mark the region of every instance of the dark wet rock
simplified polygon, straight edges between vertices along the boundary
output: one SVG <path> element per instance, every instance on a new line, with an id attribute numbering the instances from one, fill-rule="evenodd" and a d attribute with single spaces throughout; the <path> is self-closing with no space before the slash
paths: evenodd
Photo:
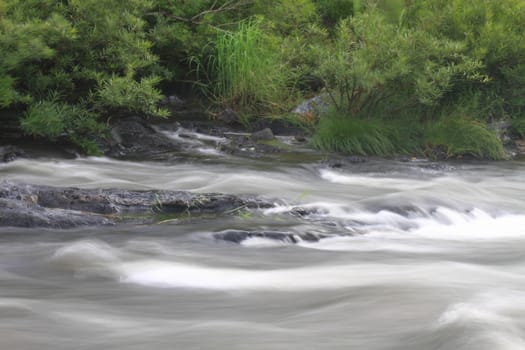
<path id="1" fill-rule="evenodd" d="M 363 156 L 349 156 L 345 157 L 331 158 L 324 161 L 323 161 L 328 167 L 333 168 L 343 168 L 349 165 L 352 165 L 364 163 L 368 161 L 368 158 Z"/>
<path id="2" fill-rule="evenodd" d="M 112 221 L 100 215 L 70 210 L 46 208 L 34 203 L 24 201 L 0 198 L 0 226 L 29 227 L 56 228 L 67 229 L 82 226 L 92 226 L 111 225 Z"/>
<path id="3" fill-rule="evenodd" d="M 7 145 L 8 146 L 4 146 L 0 147 L 0 163 L 4 162 L 5 163 L 13 161 L 19 158 L 22 158 L 27 157 L 26 153 L 21 149 L 15 146 Z"/>
<path id="4" fill-rule="evenodd" d="M 303 233 L 279 232 L 277 231 L 251 231 L 231 230 L 220 232 L 213 235 L 215 239 L 239 244 L 248 239 L 255 238 L 261 238 L 296 244 L 302 241 L 309 242 L 316 242 L 330 236 L 326 234 L 312 233 L 309 232 Z"/>
<path id="5" fill-rule="evenodd" d="M 251 130 L 261 130 L 267 128 L 271 129 L 274 135 L 283 136 L 294 136 L 299 138 L 304 137 L 305 131 L 300 127 L 296 124 L 292 123 L 286 119 L 278 118 L 259 118 L 251 123 Z"/>
<path id="6" fill-rule="evenodd" d="M 164 154 L 180 150 L 181 146 L 175 141 L 158 131 L 142 119 L 137 117 L 133 117 L 120 120 L 113 124 L 111 128 L 111 134 L 112 138 L 106 150 L 106 155 L 117 158 L 135 158 L 158 159 Z"/>
<path id="7" fill-rule="evenodd" d="M 126 220 L 120 216 L 131 213 L 140 214 L 152 214 L 157 213 L 174 214 L 178 213 L 199 214 L 231 214 L 243 209 L 271 208 L 273 203 L 254 196 L 239 196 L 213 193 L 205 194 L 200 194 L 181 191 L 135 191 L 116 189 L 80 189 L 71 187 L 63 188 L 23 184 L 16 184 L 8 181 L 0 182 L 0 198 L 7 204 L 0 208 L 0 226 L 53 227 L 73 227 L 81 225 L 97 225 L 114 220 Z M 18 219 L 9 219 L 10 215 L 18 210 Z M 98 215 L 106 215 L 107 219 L 101 220 Z M 85 223 L 78 218 L 86 217 Z M 67 225 L 67 218 L 71 218 L 71 222 Z M 28 218 L 25 222 L 22 218 Z"/>
<path id="8" fill-rule="evenodd" d="M 226 124 L 236 124 L 240 123 L 240 118 L 238 114 L 234 110 L 230 108 L 226 108 L 221 112 L 217 115 L 217 120 L 218 120 Z"/>
<path id="9" fill-rule="evenodd" d="M 231 142 L 220 145 L 220 151 L 237 156 L 249 157 L 254 158 L 259 157 L 264 154 L 281 153 L 286 149 L 280 145 L 274 138 L 268 139 L 271 132 L 268 128 L 269 132 L 262 130 L 261 134 L 253 133 L 255 134 L 243 133 L 225 133 L 224 136 L 228 138 Z M 256 134 L 255 139 L 252 135 Z"/>
<path id="10" fill-rule="evenodd" d="M 320 212 L 318 208 L 312 207 L 308 208 L 304 207 L 297 206 L 299 207 L 293 207 L 290 211 L 289 213 L 294 216 L 299 217 L 306 217 L 312 215 L 320 214 Z"/>
<path id="11" fill-rule="evenodd" d="M 275 137 L 272 130 L 269 128 L 265 128 L 265 129 L 254 132 L 251 135 L 251 139 L 255 142 L 265 141 L 269 141 L 274 140 Z"/>
<path id="12" fill-rule="evenodd" d="M 184 108 L 187 104 L 187 102 L 183 99 L 176 95 L 168 95 L 170 96 L 166 96 L 161 102 L 161 105 L 167 106 L 171 108 L 175 108 L 180 109 Z"/>

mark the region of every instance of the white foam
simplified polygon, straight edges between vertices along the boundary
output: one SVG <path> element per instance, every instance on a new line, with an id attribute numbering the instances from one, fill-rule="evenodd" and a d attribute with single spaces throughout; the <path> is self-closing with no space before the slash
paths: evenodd
<path id="1" fill-rule="evenodd" d="M 297 245 L 304 248 L 329 251 L 348 251 L 363 252 L 384 251 L 403 252 L 421 254 L 435 253 L 444 251 L 445 249 L 420 242 L 416 242 L 397 239 L 373 238 L 374 237 L 364 236 L 345 236 L 333 237 L 322 239 L 317 242 L 299 242 Z M 448 247 L 447 251 L 451 251 Z"/>
<path id="2" fill-rule="evenodd" d="M 327 169 L 321 169 L 320 174 L 321 178 L 332 183 L 347 185 L 372 187 L 379 188 L 391 188 L 399 190 L 416 190 L 414 189 L 429 187 L 431 183 L 428 181 L 409 179 L 400 179 L 385 177 L 362 176 L 342 174 L 342 173 Z"/>
<path id="3" fill-rule="evenodd" d="M 247 247 L 262 248 L 275 247 L 287 245 L 291 244 L 284 241 L 273 239 L 266 238 L 262 237 L 250 237 L 246 239 L 244 239 L 240 244 Z"/>
<path id="4" fill-rule="evenodd" d="M 476 296 L 470 301 L 457 303 L 450 306 L 438 319 L 435 324 L 435 328 L 459 327 L 468 329 L 470 334 L 470 345 L 473 346 L 477 345 L 481 348 L 485 348 L 511 350 L 525 349 L 525 340 L 522 335 L 522 329 L 524 324 L 522 319 L 525 314 L 525 294 L 521 292 L 505 290 L 499 290 L 482 293 Z"/>
<path id="5" fill-rule="evenodd" d="M 445 208 L 437 208 L 437 219 L 433 217 L 427 218 L 421 218 L 415 220 L 418 225 L 417 229 L 411 231 L 412 234 L 420 237 L 433 239 L 486 241 L 510 239 L 510 238 L 521 239 L 525 239 L 525 232 L 522 227 L 525 227 L 525 215 L 505 215 L 493 217 L 487 213 L 478 209 L 473 210 L 468 213 L 462 213 Z"/>
<path id="6" fill-rule="evenodd" d="M 196 132 L 181 127 L 174 131 L 167 131 L 163 130 L 162 133 L 170 138 L 174 139 L 181 142 L 193 144 L 198 144 L 196 143 L 203 144 L 197 141 L 205 141 L 212 142 L 218 144 L 227 142 L 228 140 L 227 138 L 214 136 L 200 133 Z"/>
<path id="7" fill-rule="evenodd" d="M 199 153 L 206 155 L 219 156 L 224 156 L 226 155 L 222 152 L 214 148 L 202 147 L 200 147 L 196 149 Z"/>
<path id="8" fill-rule="evenodd" d="M 444 207 L 438 207 L 430 211 L 422 208 L 409 212 L 406 216 L 387 210 L 382 210 L 375 212 L 360 210 L 341 204 L 325 202 L 316 202 L 300 206 L 307 209 L 315 209 L 313 216 L 340 221 L 351 232 L 357 229 L 361 233 L 369 235 L 375 238 L 385 238 L 406 239 L 421 238 L 439 240 L 470 241 L 489 241 L 509 239 L 525 239 L 525 215 L 521 214 L 492 215 L 483 210 L 476 208 L 466 211 Z M 280 205 L 262 212 L 267 215 L 283 214 L 291 211 L 296 207 L 292 206 Z"/>
<path id="9" fill-rule="evenodd" d="M 201 265 L 155 260 L 142 260 L 133 262 L 127 262 L 114 267 L 115 271 L 121 277 L 119 281 L 153 287 L 176 288 L 191 288 L 221 290 L 270 290 L 289 291 L 326 290 L 362 286 L 389 284 L 400 284 L 407 285 L 415 283 L 419 285 L 439 286 L 445 283 L 449 285 L 471 285 L 478 286 L 490 279 L 495 283 L 502 283 L 510 280 L 523 282 L 524 275 L 509 272 L 503 273 L 498 269 L 473 265 L 445 262 L 421 264 L 417 266 L 398 264 L 358 264 L 319 266 L 290 269 L 264 270 L 253 270 L 245 269 L 212 267 Z"/>

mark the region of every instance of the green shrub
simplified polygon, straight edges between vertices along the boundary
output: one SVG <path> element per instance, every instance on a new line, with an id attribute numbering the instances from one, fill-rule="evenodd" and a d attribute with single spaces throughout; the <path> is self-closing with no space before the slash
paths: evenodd
<path id="1" fill-rule="evenodd" d="M 99 123 L 97 115 L 89 112 L 82 108 L 60 102 L 56 95 L 49 100 L 33 103 L 25 113 L 21 123 L 25 131 L 33 135 L 47 138 L 51 140 L 55 140 L 59 138 L 65 138 L 70 140 L 79 146 L 88 154 L 99 154 L 98 148 L 94 140 L 94 136 L 102 136 L 106 132 L 104 125 Z"/>
<path id="2" fill-rule="evenodd" d="M 340 20 L 351 16 L 360 11 L 362 5 L 362 1 L 356 0 L 314 0 L 324 25 L 329 28 L 334 28 Z"/>
<path id="3" fill-rule="evenodd" d="M 102 81 L 96 93 L 95 102 L 102 108 L 116 111 L 120 110 L 134 112 L 148 116 L 167 117 L 170 113 L 166 110 L 158 107 L 158 103 L 162 98 L 162 93 L 154 87 L 159 81 L 159 77 L 154 77 L 142 78 L 139 82 L 123 77 L 114 76 Z"/>
<path id="4" fill-rule="evenodd" d="M 135 0 L 124 2 L 114 0 L 28 1 L 15 0 L 2 3 L 0 18 L 0 107 L 6 109 L 17 109 L 26 112 L 20 124 L 26 133 L 54 139 L 59 136 L 69 139 L 92 151 L 94 143 L 86 142 L 86 138 L 91 137 L 102 130 L 101 115 L 107 117 L 127 112 L 131 112 L 149 115 L 166 115 L 155 106 L 161 98 L 160 92 L 154 88 L 159 81 L 153 72 L 158 71 L 158 59 L 151 51 L 151 44 L 146 38 L 146 22 L 141 18 L 152 5 L 151 1 Z"/>
<path id="5" fill-rule="evenodd" d="M 387 109 L 396 114 L 407 109 L 439 105 L 446 94 L 454 89 L 455 85 L 462 81 L 478 81 L 484 77 L 479 72 L 482 63 L 464 56 L 465 47 L 462 43 L 433 36 L 422 30 L 403 28 L 388 22 L 382 12 L 376 9 L 371 9 L 361 15 L 351 19 L 341 21 L 338 27 L 334 46 L 326 52 L 323 62 L 319 68 L 319 75 L 324 78 L 329 93 L 338 109 L 350 115 L 365 117 L 373 116 Z"/>

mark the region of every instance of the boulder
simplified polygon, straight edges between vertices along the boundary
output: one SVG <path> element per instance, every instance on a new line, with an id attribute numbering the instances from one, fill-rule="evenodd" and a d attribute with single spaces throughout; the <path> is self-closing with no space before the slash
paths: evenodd
<path id="1" fill-rule="evenodd" d="M 222 122 L 226 124 L 235 124 L 240 123 L 240 118 L 238 114 L 232 109 L 230 108 L 226 108 L 221 112 L 217 115 L 217 119 Z"/>
<path id="2" fill-rule="evenodd" d="M 70 210 L 45 208 L 35 203 L 10 199 L 0 198 L 0 226 L 27 227 L 57 228 L 62 229 L 72 228 L 80 226 L 92 226 L 111 225 L 112 221 L 100 215 Z"/>
<path id="3" fill-rule="evenodd" d="M 304 101 L 295 108 L 292 112 L 293 113 L 305 116 L 317 117 L 328 109 L 330 105 L 330 100 L 328 94 L 322 94 L 311 98 Z"/>
<path id="4" fill-rule="evenodd" d="M 0 163 L 5 163 L 13 161 L 19 158 L 21 158 L 26 157 L 26 156 L 25 152 L 21 149 L 15 146 L 8 145 L 6 146 L 1 146 L 0 149 Z"/>
<path id="5" fill-rule="evenodd" d="M 273 132 L 270 128 L 265 128 L 265 129 L 257 131 L 252 133 L 251 136 L 252 141 L 256 142 L 265 141 L 270 141 L 274 139 L 275 138 Z"/>
<path id="6" fill-rule="evenodd" d="M 143 119 L 137 117 L 133 117 L 120 120 L 114 123 L 111 128 L 111 139 L 105 153 L 108 156 L 116 158 L 128 158 L 161 159 L 170 152 L 180 151 L 181 147 L 180 144 L 154 129 L 151 125 L 147 124 Z"/>
<path id="7" fill-rule="evenodd" d="M 2 181 L 0 185 L 0 226 L 47 227 L 67 228 L 88 225 L 100 225 L 127 221 L 126 214 L 139 214 L 145 216 L 157 213 L 174 214 L 182 213 L 193 214 L 231 214 L 243 209 L 269 208 L 273 207 L 274 203 L 252 196 L 244 195 L 240 196 L 214 193 L 200 194 L 182 191 L 136 191 L 117 189 L 82 189 L 71 187 L 55 187 L 14 183 L 10 181 Z M 143 223 L 152 221 L 144 216 Z M 138 220 L 139 215 L 134 215 L 134 223 Z"/>

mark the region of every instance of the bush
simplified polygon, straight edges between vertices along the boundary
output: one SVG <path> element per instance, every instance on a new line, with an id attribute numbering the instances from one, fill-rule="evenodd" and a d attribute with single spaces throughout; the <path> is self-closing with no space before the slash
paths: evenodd
<path id="1" fill-rule="evenodd" d="M 93 149 L 92 143 L 87 146 L 86 139 L 89 133 L 93 134 L 105 128 L 100 117 L 129 112 L 151 115 L 166 115 L 155 106 L 162 96 L 154 87 L 160 80 L 152 73 L 157 70 L 158 58 L 151 53 L 151 43 L 146 40 L 146 22 L 141 18 L 153 3 L 148 1 L 134 0 L 123 3 L 116 0 L 28 1 L 14 0 L 3 4 L 0 21 L 0 108 L 26 111 L 21 124 L 26 133 L 50 138 L 65 137 L 85 148 Z"/>
<path id="2" fill-rule="evenodd" d="M 337 30 L 334 47 L 326 52 L 323 63 L 319 68 L 319 75 L 323 77 L 336 108 L 350 115 L 366 117 L 382 114 L 384 110 L 394 111 L 394 115 L 407 109 L 439 105 L 445 95 L 454 89 L 454 85 L 461 81 L 480 80 L 484 77 L 479 72 L 481 63 L 464 55 L 466 48 L 462 43 L 433 36 L 422 30 L 402 28 L 395 24 L 388 23 L 382 12 L 376 9 L 372 9 L 350 20 L 341 21 Z"/>
<path id="3" fill-rule="evenodd" d="M 61 138 L 68 138 L 82 148 L 87 154 L 98 154 L 99 152 L 96 144 L 94 140 L 94 136 L 103 135 L 105 131 L 103 125 L 98 122 L 98 116 L 76 106 L 71 105 L 59 102 L 59 100 L 56 96 L 48 101 L 42 101 L 32 104 L 26 112 L 21 122 L 23 128 L 30 134 L 54 140 Z"/>

